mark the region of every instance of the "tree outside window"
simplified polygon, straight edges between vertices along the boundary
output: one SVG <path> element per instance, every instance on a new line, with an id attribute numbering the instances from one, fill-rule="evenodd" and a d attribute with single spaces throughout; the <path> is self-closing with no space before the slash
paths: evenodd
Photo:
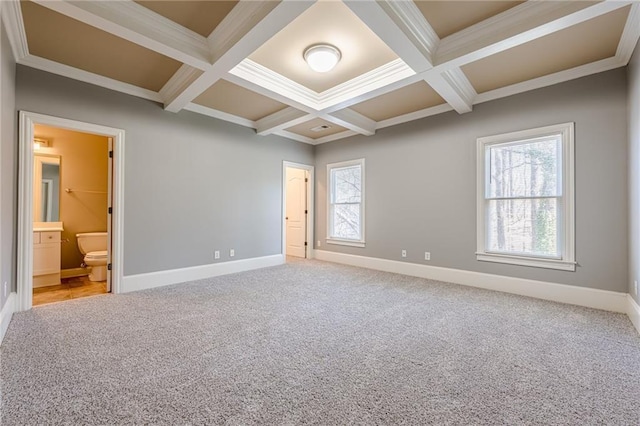
<path id="1" fill-rule="evenodd" d="M 364 201 L 364 159 L 332 164 L 328 165 L 329 213 L 328 242 L 348 242 L 364 243 Z"/>

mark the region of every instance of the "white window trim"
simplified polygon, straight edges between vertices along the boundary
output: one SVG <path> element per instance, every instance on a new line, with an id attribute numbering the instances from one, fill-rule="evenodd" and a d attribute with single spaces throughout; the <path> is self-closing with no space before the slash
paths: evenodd
<path id="1" fill-rule="evenodd" d="M 491 262 L 569 271 L 575 271 L 576 267 L 575 254 L 575 197 L 574 122 L 561 124 L 491 136 L 477 138 L 477 247 L 476 256 L 477 260 Z M 562 183 L 563 187 L 562 206 L 562 228 L 559 234 L 561 251 L 560 250 L 560 259 L 486 252 L 486 213 L 485 190 L 486 175 L 485 164 L 485 148 L 490 145 L 519 141 L 552 135 L 561 133 L 562 137 Z"/>
<path id="2" fill-rule="evenodd" d="M 327 234 L 326 240 L 327 244 L 332 244 L 356 247 L 365 247 L 365 161 L 363 157 L 362 159 L 351 160 L 342 162 L 327 164 L 327 226 L 326 230 Z M 330 235 L 332 218 L 331 211 L 331 170 L 335 168 L 341 168 L 354 166 L 358 164 L 361 168 L 361 198 L 360 207 L 361 239 L 348 239 L 331 237 Z"/>

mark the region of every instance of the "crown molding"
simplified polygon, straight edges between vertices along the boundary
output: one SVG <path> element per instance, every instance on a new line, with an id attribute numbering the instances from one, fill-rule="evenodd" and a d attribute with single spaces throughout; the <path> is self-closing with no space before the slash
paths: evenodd
<path id="1" fill-rule="evenodd" d="M 441 40 L 435 58 L 435 68 L 442 71 L 464 65 L 578 24 L 628 5 L 629 1 L 610 1 L 600 2 L 577 11 L 572 12 L 575 6 L 570 2 L 540 1 L 528 1 L 504 12 L 458 32 Z M 563 11 L 567 10 L 567 14 L 559 18 L 553 18 Z M 545 22 L 532 28 L 530 22 Z M 522 32 L 523 27 L 529 29 Z"/>
<path id="2" fill-rule="evenodd" d="M 159 92 L 162 98 L 166 102 L 170 99 L 174 98 L 180 94 L 202 74 L 201 70 L 192 67 L 184 63 L 165 84 Z"/>
<path id="3" fill-rule="evenodd" d="M 640 3 L 634 2 L 631 7 L 631 9 L 620 40 L 616 53 L 616 57 L 618 58 L 626 65 L 629 61 L 632 55 L 640 37 Z"/>
<path id="4" fill-rule="evenodd" d="M 419 74 L 413 74 L 407 77 L 402 78 L 394 82 L 370 91 L 365 91 L 361 94 L 350 98 L 345 98 L 344 100 L 334 104 L 330 107 L 326 107 L 319 111 L 322 113 L 331 113 L 338 110 L 352 106 L 396 90 L 415 83 L 424 79 L 426 73 L 421 73 Z"/>
<path id="5" fill-rule="evenodd" d="M 35 3 L 144 47 L 196 68 L 207 69 L 210 65 L 210 52 L 206 38 L 130 0 L 108 1 L 73 1 L 61 0 L 57 1 L 33 0 Z"/>
<path id="6" fill-rule="evenodd" d="M 184 110 L 200 114 L 236 124 L 244 127 L 255 128 L 256 123 L 254 121 L 241 117 L 197 104 L 193 103 L 188 103 L 184 108 Z"/>
<path id="7" fill-rule="evenodd" d="M 431 56 L 434 45 L 438 43 L 435 39 L 430 40 L 430 34 L 424 23 L 417 19 L 416 12 L 411 10 L 411 5 L 401 5 L 393 3 L 412 3 L 410 2 L 395 2 L 386 0 L 374 1 L 346 0 L 344 4 L 379 37 L 412 69 L 417 73 L 433 68 Z M 422 37 L 417 37 L 416 33 L 420 33 Z"/>
<path id="8" fill-rule="evenodd" d="M 354 132 L 369 136 L 375 134 L 376 126 L 376 122 L 361 114 L 353 110 L 347 108 L 330 114 L 324 114 L 320 116 L 323 119 L 346 128 Z"/>
<path id="9" fill-rule="evenodd" d="M 289 107 L 267 116 L 257 121 L 256 122 L 256 131 L 258 135 L 266 135 L 289 128 L 296 125 L 310 120 L 314 118 L 316 114 L 309 114 L 303 111 L 301 111 L 292 107 Z"/>
<path id="10" fill-rule="evenodd" d="M 55 74 L 65 77 L 92 84 L 119 92 L 156 102 L 162 103 L 162 99 L 160 94 L 156 92 L 89 72 L 33 55 L 30 55 L 16 62 L 19 64 Z"/>
<path id="11" fill-rule="evenodd" d="M 381 121 L 377 123 L 376 129 L 380 129 L 401 124 L 436 115 L 454 110 L 452 106 L 446 103 L 444 104 L 432 107 L 406 114 Z"/>
<path id="12" fill-rule="evenodd" d="M 317 145 L 334 141 L 357 135 L 359 133 L 349 130 L 342 132 L 316 139 L 314 144 Z"/>
<path id="13" fill-rule="evenodd" d="M 311 138 L 293 133 L 285 130 L 281 130 L 277 132 L 274 132 L 273 134 L 286 138 L 300 142 L 312 145 L 317 145 L 316 140 L 315 140 Z"/>
<path id="14" fill-rule="evenodd" d="M 397 82 L 402 81 L 417 74 L 401 59 L 397 59 L 368 72 L 316 95 L 318 110 L 325 111 L 352 98 L 367 94 Z"/>
<path id="15" fill-rule="evenodd" d="M 14 59 L 18 62 L 29 56 L 29 52 L 27 40 L 20 3 L 18 0 L 11 0 L 0 3 L 0 7 L 2 7 L 2 18 L 13 53 Z"/>
<path id="16" fill-rule="evenodd" d="M 289 79 L 270 69 L 262 65 L 247 58 L 231 70 L 228 73 L 251 83 L 262 87 L 266 89 L 271 93 L 280 93 L 286 99 L 288 104 L 295 107 L 301 106 L 314 111 L 319 109 L 318 93 L 294 81 Z"/>
<path id="17" fill-rule="evenodd" d="M 475 98 L 477 94 L 474 88 L 460 68 L 454 68 L 441 73 L 432 73 L 425 77 L 425 81 L 447 102 L 460 114 L 470 112 Z"/>

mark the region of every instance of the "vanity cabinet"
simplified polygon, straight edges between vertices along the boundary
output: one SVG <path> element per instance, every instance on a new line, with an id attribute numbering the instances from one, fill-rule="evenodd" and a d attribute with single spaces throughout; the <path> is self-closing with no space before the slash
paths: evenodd
<path id="1" fill-rule="evenodd" d="M 34 231 L 33 236 L 33 287 L 39 287 L 55 285 L 60 285 L 61 231 Z"/>

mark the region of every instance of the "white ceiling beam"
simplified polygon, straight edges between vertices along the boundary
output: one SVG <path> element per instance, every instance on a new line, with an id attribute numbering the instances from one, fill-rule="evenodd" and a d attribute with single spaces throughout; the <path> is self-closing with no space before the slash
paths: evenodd
<path id="1" fill-rule="evenodd" d="M 474 88 L 460 68 L 455 68 L 441 73 L 429 73 L 425 80 L 436 92 L 460 114 L 471 112 L 473 104 L 477 94 Z"/>
<path id="2" fill-rule="evenodd" d="M 640 3 L 635 2 L 632 6 L 617 49 L 616 56 L 618 58 L 626 65 L 629 61 L 632 55 L 640 37 Z"/>
<path id="3" fill-rule="evenodd" d="M 458 67 L 484 58 L 589 20 L 628 5 L 629 1 L 610 1 L 600 2 L 575 12 L 575 2 L 537 1 L 528 1 L 522 4 L 456 33 L 441 40 L 435 56 L 435 67 L 442 71 Z M 531 21 L 544 23 L 528 30 L 522 32 L 522 27 L 529 27 Z M 568 12 L 563 17 L 552 19 L 563 11 Z"/>
<path id="4" fill-rule="evenodd" d="M 20 3 L 18 0 L 12 0 L 0 3 L 0 7 L 2 7 L 2 17 L 10 44 L 12 48 L 14 59 L 18 62 L 29 56 L 29 52 L 27 40 Z"/>
<path id="5" fill-rule="evenodd" d="M 430 69 L 433 65 L 432 57 L 440 40 L 413 2 L 409 1 L 394 1 L 390 0 L 368 1 L 351 0 L 344 3 L 410 67 L 417 73 Z"/>
<path id="6" fill-rule="evenodd" d="M 310 120 L 314 118 L 316 114 L 309 114 L 303 111 L 301 111 L 292 107 L 289 107 L 267 116 L 257 121 L 256 122 L 256 131 L 258 135 L 267 135 L 278 131 L 283 130 Z"/>
<path id="7" fill-rule="evenodd" d="M 361 114 L 353 110 L 347 108 L 330 114 L 321 114 L 320 117 L 325 120 L 341 126 L 358 133 L 369 136 L 375 134 L 376 128 L 376 122 Z"/>
<path id="8" fill-rule="evenodd" d="M 254 51 L 311 6 L 314 2 L 310 0 L 283 0 L 274 7 L 272 2 L 247 1 L 238 3 L 237 8 L 241 5 L 242 9 L 251 8 L 256 19 L 245 19 L 232 25 L 225 22 L 237 15 L 230 13 L 224 20 L 220 32 L 216 30 L 212 33 L 210 40 L 214 40 L 218 37 L 228 41 L 217 46 L 214 51 L 214 63 L 198 78 L 194 81 L 182 92 L 165 102 L 165 109 L 176 113 L 235 67 Z M 223 30 L 231 32 L 231 34 L 221 34 Z M 267 12 L 265 17 L 263 12 Z"/>
<path id="9" fill-rule="evenodd" d="M 211 65 L 211 55 L 206 38 L 130 0 L 110 1 L 59 1 L 33 0 L 35 3 L 139 45 L 196 68 L 205 69 Z"/>
<path id="10" fill-rule="evenodd" d="M 159 92 L 164 102 L 169 99 L 173 99 L 181 93 L 201 75 L 202 71 L 185 64 L 183 64 L 165 84 Z"/>

